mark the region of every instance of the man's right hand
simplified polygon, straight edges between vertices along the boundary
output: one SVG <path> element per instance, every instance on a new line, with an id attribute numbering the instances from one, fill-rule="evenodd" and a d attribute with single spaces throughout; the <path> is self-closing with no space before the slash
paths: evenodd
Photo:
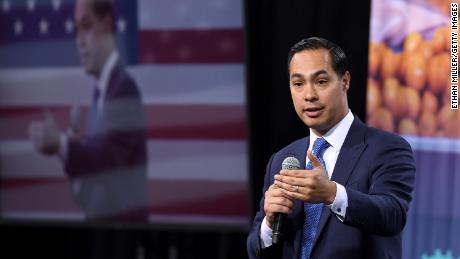
<path id="1" fill-rule="evenodd" d="M 265 193 L 264 206 L 264 210 L 265 212 L 267 225 L 272 229 L 273 227 L 275 215 L 276 213 L 280 213 L 291 214 L 293 207 L 293 200 L 289 197 L 284 194 L 280 188 L 272 184 L 269 188 Z"/>
<path id="2" fill-rule="evenodd" d="M 49 155 L 53 155 L 59 153 L 60 143 L 60 134 L 54 117 L 48 110 L 44 110 L 44 115 L 45 119 L 42 121 L 33 121 L 29 126 L 29 136 L 36 149 L 44 154 Z"/>

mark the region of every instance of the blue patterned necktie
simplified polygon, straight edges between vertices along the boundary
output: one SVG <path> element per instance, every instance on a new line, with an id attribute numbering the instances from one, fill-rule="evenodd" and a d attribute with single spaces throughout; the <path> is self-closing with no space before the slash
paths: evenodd
<path id="1" fill-rule="evenodd" d="M 304 211 L 305 215 L 304 220 L 302 242 L 301 259 L 309 259 L 312 250 L 313 244 L 316 234 L 317 229 L 323 206 L 323 203 L 315 204 L 304 202 Z M 323 157 L 324 152 L 330 145 L 326 140 L 322 138 L 317 138 L 313 145 L 313 154 L 318 158 L 320 162 L 325 169 L 325 163 Z M 306 167 L 307 171 L 313 169 L 313 165 L 311 161 L 309 161 Z"/>

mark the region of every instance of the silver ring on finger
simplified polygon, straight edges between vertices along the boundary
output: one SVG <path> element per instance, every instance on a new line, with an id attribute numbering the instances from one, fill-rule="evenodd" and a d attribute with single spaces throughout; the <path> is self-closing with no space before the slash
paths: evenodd
<path id="1" fill-rule="evenodd" d="M 299 192 L 299 186 L 297 184 L 295 187 L 296 189 L 295 190 L 298 194 Z"/>

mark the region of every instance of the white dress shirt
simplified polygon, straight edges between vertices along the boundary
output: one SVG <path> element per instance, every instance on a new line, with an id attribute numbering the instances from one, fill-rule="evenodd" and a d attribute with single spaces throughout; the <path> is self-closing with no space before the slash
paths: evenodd
<path id="1" fill-rule="evenodd" d="M 114 51 L 110 54 L 110 55 L 106 62 L 105 62 L 101 73 L 99 78 L 96 83 L 96 87 L 98 88 L 100 93 L 99 97 L 97 101 L 97 116 L 99 117 L 103 108 L 105 94 L 109 84 L 110 76 L 119 58 L 118 52 Z"/>
<path id="2" fill-rule="evenodd" d="M 339 153 L 354 119 L 353 113 L 349 110 L 346 116 L 337 124 L 326 133 L 323 137 L 330 145 L 325 151 L 323 155 L 323 159 L 325 163 L 326 170 L 330 179 L 331 179 Z M 348 197 L 345 188 L 340 184 L 336 183 L 337 190 L 335 199 L 331 205 L 327 205 L 338 218 L 341 222 L 345 217 L 348 204 Z M 268 227 L 265 216 L 261 225 L 260 237 L 262 241 L 262 247 L 264 248 L 272 245 L 272 239 L 273 233 L 272 229 Z M 311 150 L 315 141 L 318 137 L 310 128 L 309 150 Z M 309 160 L 307 156 L 306 163 L 308 164 Z"/>

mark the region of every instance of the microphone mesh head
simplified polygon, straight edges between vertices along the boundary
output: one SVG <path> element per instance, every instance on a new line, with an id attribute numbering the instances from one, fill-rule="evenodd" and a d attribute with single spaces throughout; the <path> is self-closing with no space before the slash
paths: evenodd
<path id="1" fill-rule="evenodd" d="M 282 163 L 282 169 L 285 170 L 291 170 L 300 169 L 300 163 L 298 159 L 294 157 L 288 157 L 284 159 Z"/>

